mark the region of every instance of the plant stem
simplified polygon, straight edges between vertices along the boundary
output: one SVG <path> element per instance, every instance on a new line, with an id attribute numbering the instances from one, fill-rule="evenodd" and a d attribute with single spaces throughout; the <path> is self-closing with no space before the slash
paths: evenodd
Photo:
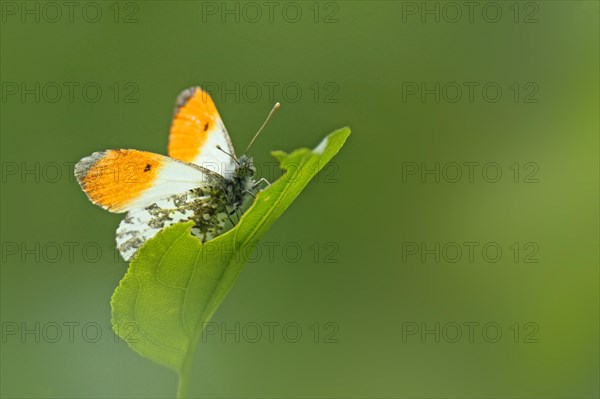
<path id="1" fill-rule="evenodd" d="M 178 385 L 177 390 L 177 398 L 180 399 L 185 399 L 187 396 L 187 388 L 188 384 L 189 370 L 186 370 L 179 373 Z"/>
<path id="2" fill-rule="evenodd" d="M 201 331 L 198 335 L 191 340 L 190 345 L 186 354 L 180 371 L 179 372 L 179 377 L 177 391 L 177 399 L 183 399 L 187 398 L 189 381 L 189 376 L 191 372 L 193 364 L 194 357 L 196 350 L 200 337 Z"/>
<path id="3" fill-rule="evenodd" d="M 179 376 L 177 391 L 177 399 L 183 399 L 187 398 L 188 387 L 189 383 L 189 376 L 191 372 L 193 364 L 194 357 L 199 337 L 194 338 L 191 343 L 191 344 L 185 357 L 180 371 Z"/>

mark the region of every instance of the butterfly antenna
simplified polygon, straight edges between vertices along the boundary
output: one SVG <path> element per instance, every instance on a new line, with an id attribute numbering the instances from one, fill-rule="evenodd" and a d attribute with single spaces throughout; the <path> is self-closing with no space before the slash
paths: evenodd
<path id="1" fill-rule="evenodd" d="M 229 153 L 223 149 L 220 145 L 216 145 L 216 148 L 232 158 L 239 166 L 240 164 L 236 158 L 235 157 L 235 156 Z"/>
<path id="2" fill-rule="evenodd" d="M 244 154 L 247 153 L 250 148 L 265 126 L 270 119 L 274 112 L 279 108 L 280 108 L 280 103 L 278 102 L 277 101 L 270 112 L 262 125 L 254 136 L 244 152 Z"/>

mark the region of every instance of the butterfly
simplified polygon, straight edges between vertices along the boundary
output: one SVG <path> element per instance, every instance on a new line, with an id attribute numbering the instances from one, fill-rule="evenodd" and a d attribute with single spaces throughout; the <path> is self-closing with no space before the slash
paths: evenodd
<path id="1" fill-rule="evenodd" d="M 265 179 L 255 180 L 256 169 L 252 159 L 246 153 L 279 104 L 275 105 L 241 157 L 237 158 L 230 137 L 210 95 L 199 87 L 193 87 L 185 90 L 178 96 L 169 135 L 168 156 L 132 149 L 115 149 L 97 152 L 81 159 L 75 166 L 74 171 L 76 179 L 91 202 L 111 212 L 126 214 L 116 230 L 116 246 L 125 261 L 132 259 L 141 246 L 165 227 L 181 222 L 193 221 L 192 233 L 204 242 L 222 233 L 228 219 L 234 224 L 230 216 L 239 212 L 245 200 L 254 195 L 256 189 Z"/>

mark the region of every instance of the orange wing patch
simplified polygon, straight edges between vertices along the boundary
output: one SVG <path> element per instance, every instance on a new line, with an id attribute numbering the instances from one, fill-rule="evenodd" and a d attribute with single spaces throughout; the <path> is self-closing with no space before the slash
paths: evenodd
<path id="1" fill-rule="evenodd" d="M 178 98 L 176 103 L 177 105 L 173 122 L 170 130 L 170 134 L 168 152 L 171 157 L 187 162 L 192 162 L 199 154 L 208 137 L 209 132 L 215 127 L 220 116 L 212 99 L 209 94 L 198 87 L 194 87 L 184 91 Z"/>
<path id="2" fill-rule="evenodd" d="M 92 202 L 112 212 L 118 212 L 131 202 L 137 198 L 156 181 L 160 169 L 163 163 L 163 159 L 160 155 L 134 150 L 109 150 L 101 152 L 97 152 L 81 160 L 75 167 L 75 174 L 80 184 Z"/>

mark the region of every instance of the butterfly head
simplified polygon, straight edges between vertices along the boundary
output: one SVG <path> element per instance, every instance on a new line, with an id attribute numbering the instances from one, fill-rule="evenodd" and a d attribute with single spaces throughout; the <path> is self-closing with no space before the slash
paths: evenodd
<path id="1" fill-rule="evenodd" d="M 243 181 L 245 180 L 249 181 L 252 180 L 256 173 L 256 168 L 254 165 L 253 158 L 246 155 L 242 155 L 238 160 L 238 164 L 235 170 L 235 178 Z"/>

